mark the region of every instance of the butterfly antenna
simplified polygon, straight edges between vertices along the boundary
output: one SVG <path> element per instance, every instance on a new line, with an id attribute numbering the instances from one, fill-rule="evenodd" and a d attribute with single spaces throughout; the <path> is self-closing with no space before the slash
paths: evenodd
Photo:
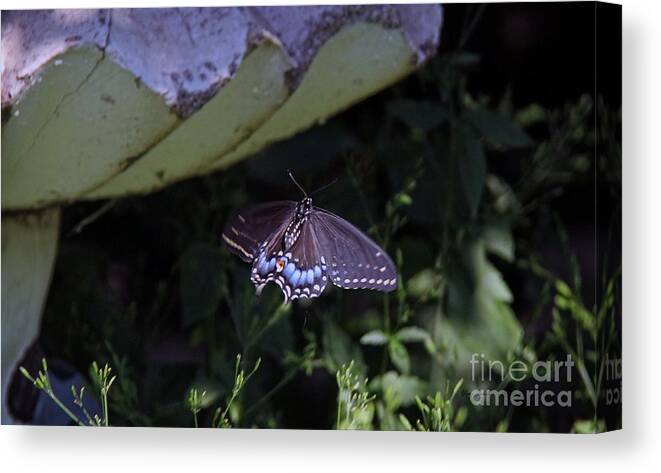
<path id="1" fill-rule="evenodd" d="M 334 180 L 327 184 L 322 186 L 322 187 L 317 189 L 310 194 L 310 195 L 314 195 L 324 190 L 325 190 L 334 184 L 338 182 L 338 178 L 335 178 Z"/>
<path id="2" fill-rule="evenodd" d="M 305 197 L 309 197 L 308 196 L 306 192 L 302 186 L 297 182 L 292 173 L 288 170 L 288 174 L 290 178 L 294 183 L 301 191 L 304 195 Z"/>

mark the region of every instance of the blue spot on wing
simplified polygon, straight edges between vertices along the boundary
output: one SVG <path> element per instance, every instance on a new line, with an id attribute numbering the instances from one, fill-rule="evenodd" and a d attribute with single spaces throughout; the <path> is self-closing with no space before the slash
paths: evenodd
<path id="1" fill-rule="evenodd" d="M 298 284 L 299 280 L 301 276 L 301 271 L 299 270 L 295 270 L 295 271 L 289 280 L 290 283 L 292 287 L 296 287 Z"/>
<path id="2" fill-rule="evenodd" d="M 290 277 L 294 272 L 296 268 L 294 264 L 294 263 L 289 262 L 283 271 L 283 274 L 288 280 Z"/>

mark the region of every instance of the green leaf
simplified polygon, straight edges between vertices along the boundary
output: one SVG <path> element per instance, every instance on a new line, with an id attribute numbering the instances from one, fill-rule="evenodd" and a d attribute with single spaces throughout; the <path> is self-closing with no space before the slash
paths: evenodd
<path id="1" fill-rule="evenodd" d="M 514 242 L 511 231 L 508 225 L 503 222 L 486 227 L 482 234 L 486 248 L 489 252 L 494 254 L 509 262 L 512 262 L 514 258 Z"/>
<path id="2" fill-rule="evenodd" d="M 466 406 L 461 406 L 457 411 L 454 421 L 454 428 L 455 430 L 460 428 L 464 425 L 466 420 L 468 416 L 468 410 Z"/>
<path id="3" fill-rule="evenodd" d="M 407 290 L 409 295 L 421 299 L 423 302 L 433 297 L 437 297 L 440 295 L 441 275 L 436 271 L 427 268 L 419 272 L 407 280 Z"/>
<path id="4" fill-rule="evenodd" d="M 483 353 L 488 360 L 507 360 L 509 355 L 520 346 L 523 333 L 521 325 L 511 307 L 512 294 L 499 271 L 488 259 L 484 242 L 478 238 L 472 244 L 468 244 L 460 261 L 448 261 L 447 271 L 448 289 L 448 305 L 445 311 L 430 309 L 418 317 L 425 321 L 423 326 L 428 330 L 439 349 L 443 349 L 445 363 L 453 368 L 458 377 L 463 377 L 467 383 L 471 383 L 470 359 L 473 353 Z M 432 374 L 431 383 L 437 382 Z"/>
<path id="5" fill-rule="evenodd" d="M 503 148 L 516 148 L 532 146 L 533 142 L 517 122 L 508 117 L 484 108 L 477 108 L 467 112 L 465 116 L 468 122 L 472 124 L 479 133 L 489 141 Z"/>
<path id="6" fill-rule="evenodd" d="M 413 343 L 417 342 L 424 343 L 431 337 L 429 333 L 425 330 L 419 327 L 414 326 L 411 326 L 400 329 L 394 336 L 400 341 L 406 343 Z"/>
<path id="7" fill-rule="evenodd" d="M 402 193 L 397 194 L 395 203 L 397 207 L 405 206 L 409 206 L 412 204 L 412 200 L 411 196 L 407 194 L 402 192 Z"/>
<path id="8" fill-rule="evenodd" d="M 507 432 L 509 428 L 509 419 L 506 418 L 499 421 L 495 429 L 496 432 Z"/>
<path id="9" fill-rule="evenodd" d="M 366 373 L 366 366 L 363 360 L 362 353 L 360 347 L 338 325 L 329 318 L 325 318 L 322 340 L 325 366 L 331 373 L 335 374 L 343 365 L 348 365 L 353 360 L 354 364 L 353 373 L 362 378 Z"/>
<path id="10" fill-rule="evenodd" d="M 369 391 L 382 391 L 385 398 L 387 394 L 392 399 L 396 399 L 396 407 L 412 405 L 417 397 L 426 395 L 429 391 L 429 386 L 427 382 L 415 376 L 398 374 L 396 371 L 387 371 L 384 375 L 374 378 L 369 384 Z"/>
<path id="11" fill-rule="evenodd" d="M 183 324 L 189 326 L 199 321 L 212 317 L 215 313 L 221 300 L 222 266 L 222 255 L 217 247 L 204 243 L 196 243 L 189 247 L 182 256 L 180 274 L 180 293 Z"/>
<path id="12" fill-rule="evenodd" d="M 515 117 L 516 121 L 520 123 L 524 127 L 525 127 L 544 121 L 546 118 L 546 110 L 537 103 L 533 103 L 517 111 Z"/>
<path id="13" fill-rule="evenodd" d="M 595 421 L 593 420 L 576 420 L 571 430 L 572 433 L 585 434 L 593 434 L 603 432 L 606 430 L 605 422 L 602 418 Z"/>
<path id="14" fill-rule="evenodd" d="M 418 101 L 407 99 L 391 101 L 387 106 L 387 111 L 389 115 L 399 120 L 411 128 L 426 131 L 435 128 L 448 119 L 449 115 L 447 109 L 440 104 L 428 101 Z"/>
<path id="15" fill-rule="evenodd" d="M 556 280 L 556 288 L 557 292 L 566 298 L 570 298 L 573 297 L 573 293 L 571 289 L 564 281 L 560 280 Z"/>
<path id="16" fill-rule="evenodd" d="M 481 144 L 477 135 L 467 126 L 459 126 L 456 130 L 455 137 L 457 148 L 459 154 L 457 157 L 460 177 L 463 190 L 472 215 L 475 216 L 479 207 L 484 188 L 487 171 L 486 159 Z"/>
<path id="17" fill-rule="evenodd" d="M 390 338 L 388 344 L 389 352 L 391 360 L 401 373 L 408 374 L 410 369 L 410 360 L 408 352 L 406 348 L 400 341 L 395 338 Z"/>
<path id="18" fill-rule="evenodd" d="M 459 392 L 463 385 L 463 378 L 456 383 L 450 396 L 449 400 L 452 401 Z"/>
<path id="19" fill-rule="evenodd" d="M 360 343 L 364 345 L 384 345 L 388 340 L 388 336 L 380 330 L 373 330 L 361 336 Z"/>
<path id="20" fill-rule="evenodd" d="M 399 416 L 400 423 L 401 423 L 404 430 L 411 431 L 413 430 L 413 428 L 409 421 L 404 415 L 400 413 Z"/>

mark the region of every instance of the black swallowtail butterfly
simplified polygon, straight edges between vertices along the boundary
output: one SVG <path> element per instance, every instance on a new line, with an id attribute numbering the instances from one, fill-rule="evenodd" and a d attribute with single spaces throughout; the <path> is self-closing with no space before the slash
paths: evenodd
<path id="1" fill-rule="evenodd" d="M 329 279 L 335 285 L 345 289 L 371 289 L 388 292 L 397 289 L 397 272 L 391 258 L 373 241 L 353 225 L 335 214 L 313 206 L 312 199 L 301 189 L 306 196 L 299 202 L 281 201 L 265 203 L 236 213 L 229 221 L 222 234 L 222 238 L 230 251 L 252 264 L 251 279 L 260 294 L 265 285 L 271 281 L 278 285 L 284 294 L 284 302 L 299 298 L 317 298 L 324 290 Z"/>

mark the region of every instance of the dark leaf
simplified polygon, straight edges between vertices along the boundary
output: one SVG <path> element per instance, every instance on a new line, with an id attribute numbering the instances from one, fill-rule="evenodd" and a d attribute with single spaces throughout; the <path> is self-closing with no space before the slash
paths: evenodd
<path id="1" fill-rule="evenodd" d="M 515 148 L 531 146 L 533 142 L 523 130 L 520 125 L 511 118 L 483 108 L 477 108 L 467 112 L 465 118 L 485 138 L 490 142 L 505 148 Z"/>
<path id="2" fill-rule="evenodd" d="M 359 345 L 356 344 L 342 328 L 329 319 L 325 320 L 322 341 L 324 354 L 323 356 L 325 364 L 329 371 L 334 374 L 343 365 L 354 361 L 354 372 L 360 376 L 364 376 L 366 372 L 366 368 Z"/>
<path id="3" fill-rule="evenodd" d="M 460 177 L 465 197 L 471 211 L 471 215 L 475 216 L 479 206 L 483 192 L 487 170 L 486 159 L 480 142 L 478 137 L 468 126 L 459 126 L 455 131 L 457 149 L 458 153 L 457 157 Z"/>
<path id="4" fill-rule="evenodd" d="M 180 293 L 182 309 L 182 317 L 185 326 L 189 326 L 196 322 L 203 320 L 214 315 L 221 298 L 222 266 L 222 256 L 218 248 L 209 244 L 197 243 L 189 247 L 182 256 L 180 275 Z"/>
<path id="5" fill-rule="evenodd" d="M 408 374 L 410 369 L 410 360 L 408 352 L 406 348 L 400 341 L 395 338 L 390 338 L 388 344 L 389 352 L 391 360 L 401 373 Z"/>
<path id="6" fill-rule="evenodd" d="M 437 103 L 429 101 L 418 101 L 407 99 L 401 99 L 389 103 L 387 106 L 388 113 L 393 117 L 398 119 L 411 128 L 426 131 L 435 128 L 448 119 L 449 115 L 445 107 Z"/>

